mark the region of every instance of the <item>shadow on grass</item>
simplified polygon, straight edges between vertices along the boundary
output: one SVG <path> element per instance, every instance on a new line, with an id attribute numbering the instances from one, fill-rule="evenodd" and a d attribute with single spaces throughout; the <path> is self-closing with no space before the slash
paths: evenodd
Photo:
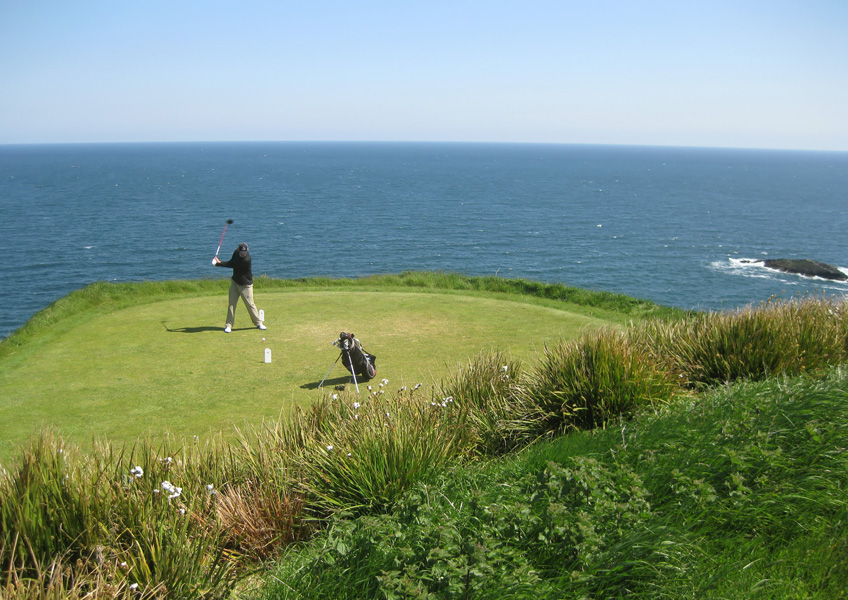
<path id="1" fill-rule="evenodd" d="M 354 379 L 349 375 L 345 376 L 325 380 L 322 387 L 327 389 L 331 389 L 338 385 L 344 385 L 348 384 L 354 387 Z M 313 390 L 318 389 L 321 382 L 319 380 L 314 382 L 308 383 L 301 385 L 301 389 L 306 389 Z M 361 384 L 370 380 L 357 377 L 357 383 Z"/>
<path id="2" fill-rule="evenodd" d="M 217 326 L 209 326 L 187 327 L 172 328 L 168 327 L 166 323 L 162 322 L 163 327 L 169 332 L 182 333 L 187 333 L 191 334 L 215 331 L 223 332 L 223 327 Z M 254 330 L 255 325 L 250 327 L 233 327 L 232 332 Z"/>

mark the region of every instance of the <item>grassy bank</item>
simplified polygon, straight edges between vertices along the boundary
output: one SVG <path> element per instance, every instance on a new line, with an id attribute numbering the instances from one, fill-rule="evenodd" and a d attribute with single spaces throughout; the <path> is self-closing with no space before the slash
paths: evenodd
<path id="1" fill-rule="evenodd" d="M 800 379 L 749 383 L 711 393 L 635 420 L 612 423 L 604 430 L 576 434 L 538 445 L 507 459 L 460 468 L 415 486 L 387 514 L 337 517 L 326 533 L 304 548 L 292 549 L 278 562 L 255 597 L 263 599 L 326 598 L 348 599 L 371 598 L 621 598 L 669 599 L 844 598 L 848 583 L 848 508 L 843 495 L 848 476 L 848 372 L 839 369 L 823 381 Z"/>

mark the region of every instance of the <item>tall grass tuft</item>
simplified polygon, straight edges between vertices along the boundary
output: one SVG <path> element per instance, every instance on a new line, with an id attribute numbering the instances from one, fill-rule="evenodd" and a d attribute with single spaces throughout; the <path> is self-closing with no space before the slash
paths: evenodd
<path id="1" fill-rule="evenodd" d="M 99 446 L 93 454 L 83 457 L 49 432 L 34 439 L 23 453 L 19 468 L 0 477 L 0 560 L 5 567 L 3 585 L 10 594 L 22 595 L 34 592 L 28 581 L 40 581 L 40 590 L 54 590 L 57 596 L 87 597 L 92 588 L 113 590 L 117 596 L 132 592 L 132 596 L 193 598 L 219 597 L 231 590 L 239 574 L 238 559 L 226 546 L 215 510 L 215 497 L 202 468 L 192 464 L 191 454 L 157 448 L 141 441 L 129 451 L 115 453 L 110 446 Z"/>
<path id="2" fill-rule="evenodd" d="M 733 312 L 700 314 L 681 320 L 648 322 L 633 332 L 634 339 L 648 347 L 656 360 L 665 364 L 667 369 L 675 373 L 690 387 L 700 389 L 742 379 L 760 380 L 777 375 L 794 375 L 816 372 L 848 358 L 848 312 L 843 302 L 822 298 L 808 298 L 804 300 L 788 302 L 771 301 L 757 307 L 747 307 Z"/>
<path id="3" fill-rule="evenodd" d="M 461 460 L 470 453 L 472 444 L 467 429 L 457 417 L 461 415 L 452 401 L 435 402 L 415 390 L 402 390 L 392 394 L 368 386 L 367 394 L 358 397 L 347 393 L 335 394 L 314 408 L 324 416 L 324 426 L 317 428 L 295 459 L 303 473 L 306 488 L 324 510 L 353 509 L 383 510 L 393 504 L 406 490 L 419 481 L 425 481 Z"/>
<path id="4" fill-rule="evenodd" d="M 306 513 L 307 501 L 300 485 L 301 476 L 294 459 L 310 438 L 313 424 L 304 418 L 304 411 L 296 411 L 289 420 L 263 424 L 258 427 L 238 432 L 238 437 L 229 448 L 226 458 L 226 482 L 218 497 L 218 516 L 225 531 L 226 542 L 254 560 L 264 560 L 277 554 L 284 545 L 301 541 L 309 536 L 314 528 Z"/>
<path id="5" fill-rule="evenodd" d="M 5 552 L 0 556 L 3 565 L 15 571 L 22 578 L 35 576 L 42 565 L 50 564 L 56 557 L 62 556 L 67 561 L 85 560 L 97 541 L 99 531 L 107 515 L 109 502 L 101 486 L 91 484 L 100 477 L 85 472 L 73 458 L 73 450 L 67 448 L 51 432 L 36 439 L 23 453 L 16 469 L 0 478 L 0 546 Z"/>
<path id="6" fill-rule="evenodd" d="M 236 548 L 238 552 L 254 562 L 260 562 L 276 556 L 284 546 L 307 539 L 313 528 L 308 520 L 304 518 L 305 500 L 303 495 L 293 491 L 281 494 L 272 486 L 267 486 L 258 481 L 248 481 L 237 485 L 227 485 L 219 494 L 217 505 L 217 515 L 224 533 L 223 542 L 226 546 Z"/>
<path id="7" fill-rule="evenodd" d="M 512 359 L 502 352 L 482 352 L 442 381 L 436 399 L 443 403 L 445 398 L 456 400 L 474 437 L 477 450 L 482 454 L 499 455 L 529 444 L 539 436 L 542 430 L 542 418 L 537 408 L 522 392 L 524 374 L 520 361 Z"/>
<path id="8" fill-rule="evenodd" d="M 609 420 L 623 414 L 630 414 L 642 407 L 668 403 L 674 395 L 677 387 L 673 379 L 624 333 L 609 329 L 589 333 L 575 341 L 562 341 L 546 348 L 541 362 L 526 389 L 529 398 L 543 413 L 548 431 L 562 430 L 575 427 L 587 429 L 602 426 Z"/>

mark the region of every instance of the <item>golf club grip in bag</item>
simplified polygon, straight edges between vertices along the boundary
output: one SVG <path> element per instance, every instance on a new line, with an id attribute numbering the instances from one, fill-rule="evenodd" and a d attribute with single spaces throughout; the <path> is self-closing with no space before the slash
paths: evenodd
<path id="1" fill-rule="evenodd" d="M 351 333 L 341 332 L 337 344 L 341 351 L 341 357 L 342 363 L 347 370 L 353 374 L 362 378 L 370 379 L 376 377 L 376 356 L 365 352 L 360 343 Z"/>

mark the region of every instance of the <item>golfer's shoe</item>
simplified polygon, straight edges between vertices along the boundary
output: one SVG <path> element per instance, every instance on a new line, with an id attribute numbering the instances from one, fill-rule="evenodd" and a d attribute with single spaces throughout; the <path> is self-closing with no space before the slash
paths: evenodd
<path id="1" fill-rule="evenodd" d="M 257 328 L 260 330 L 265 330 L 268 328 L 262 323 L 261 323 L 257 325 Z"/>
<path id="2" fill-rule="evenodd" d="M 231 331 L 231 327 L 230 325 L 226 325 L 224 329 L 225 334 L 226 333 L 230 333 Z"/>

